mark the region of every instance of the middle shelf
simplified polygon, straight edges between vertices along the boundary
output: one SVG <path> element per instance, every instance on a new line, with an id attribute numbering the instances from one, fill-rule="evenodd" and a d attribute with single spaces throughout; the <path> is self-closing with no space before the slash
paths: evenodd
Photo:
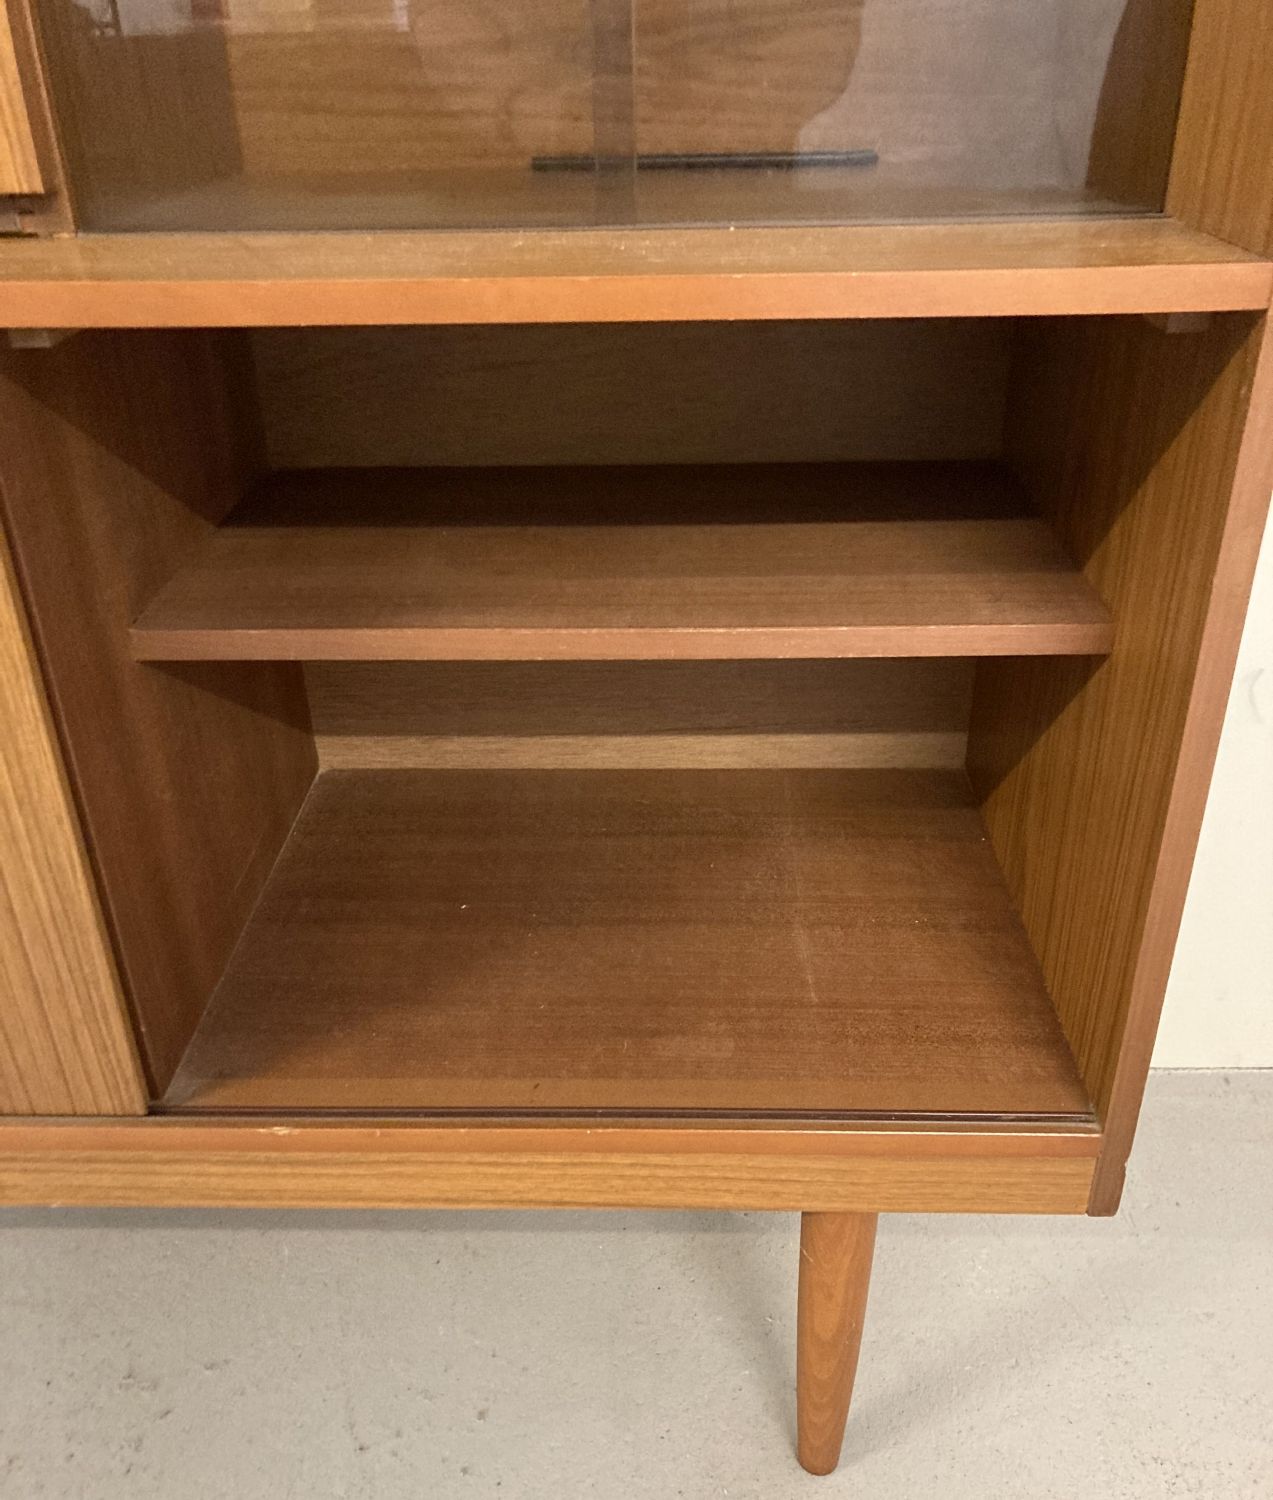
<path id="1" fill-rule="evenodd" d="M 304 470 L 269 474 L 146 607 L 132 628 L 133 655 L 143 660 L 576 660 L 1104 654 L 1113 639 L 1109 613 L 1005 468 L 986 462 L 938 463 L 674 466 L 602 468 Z"/>

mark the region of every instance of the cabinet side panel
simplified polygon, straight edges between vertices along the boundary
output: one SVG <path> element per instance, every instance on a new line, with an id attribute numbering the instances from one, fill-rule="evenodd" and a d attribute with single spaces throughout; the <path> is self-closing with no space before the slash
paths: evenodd
<path id="1" fill-rule="evenodd" d="M 1197 0 L 1167 200 L 1167 211 L 1187 224 L 1262 254 L 1273 251 L 1273 26 L 1267 4 L 1254 0 Z"/>
<path id="2" fill-rule="evenodd" d="M 1270 372 L 1262 323 L 1233 315 L 1196 334 L 1167 334 L 1136 318 L 1047 325 L 1025 334 L 1008 443 L 1039 502 L 1115 615 L 1115 646 L 1107 661 L 1011 660 L 983 664 L 977 669 L 968 765 L 991 834 L 1107 1136 L 1092 1203 L 1098 1213 L 1116 1208 L 1148 1065 L 1241 630 L 1270 486 Z"/>
<path id="3" fill-rule="evenodd" d="M 313 777 L 316 761 L 299 667 L 257 664 L 138 665 L 131 660 L 126 631 L 142 605 L 233 504 L 243 481 L 249 424 L 237 407 L 232 352 L 220 338 L 199 333 L 81 333 L 52 349 L 8 353 L 0 362 L 0 480 L 13 546 L 88 842 L 153 1088 L 165 1087 Z"/>
<path id="4" fill-rule="evenodd" d="M 0 530 L 0 1115 L 124 1115 L 144 1112 L 145 1095 L 126 1010 L 86 861 L 4 535 Z"/>

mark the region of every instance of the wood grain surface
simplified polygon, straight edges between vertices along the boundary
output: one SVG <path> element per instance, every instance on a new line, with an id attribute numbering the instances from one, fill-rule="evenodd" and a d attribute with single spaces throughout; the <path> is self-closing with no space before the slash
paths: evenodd
<path id="1" fill-rule="evenodd" d="M 6 0 L 7 15 L 17 73 L 20 80 L 26 120 L 41 178 L 40 193 L 25 196 L 15 204 L 21 229 L 30 236 L 72 235 L 76 229 L 65 162 L 53 114 L 48 77 L 40 48 L 35 10 L 37 0 Z"/>
<path id="2" fill-rule="evenodd" d="M 1205 439 L 1217 444 L 1209 461 L 1213 472 L 1223 472 L 1231 453 L 1234 461 L 1228 507 L 1215 559 L 1215 571 L 1198 640 L 1196 665 L 1180 740 L 1177 767 L 1163 819 L 1153 886 L 1147 903 L 1140 953 L 1129 997 L 1122 1045 L 1110 1085 L 1105 1117 L 1107 1136 L 1093 1190 L 1092 1212 L 1111 1213 L 1116 1209 L 1140 1109 L 1222 728 L 1273 485 L 1273 320 L 1265 320 L 1257 367 L 1250 386 L 1245 426 L 1225 439 L 1216 428 Z M 1238 396 L 1229 420 L 1236 420 L 1242 404 Z"/>
<path id="3" fill-rule="evenodd" d="M 332 772 L 320 776 L 164 1102 L 169 1108 L 669 1112 L 1086 1116 L 1088 1103 L 961 776 L 938 772 Z"/>
<path id="4" fill-rule="evenodd" d="M 44 192 L 44 179 L 37 151 L 14 34 L 14 20 L 7 0 L 0 5 L 0 194 L 23 195 Z"/>
<path id="5" fill-rule="evenodd" d="M 145 1095 L 128 1017 L 61 759 L 4 534 L 0 530 L 0 1115 L 102 1115 L 143 1113 Z"/>
<path id="6" fill-rule="evenodd" d="M 306 683 L 320 764 L 324 769 L 527 768 L 738 768 L 821 767 L 962 769 L 966 755 L 971 662 L 937 658 L 782 662 L 466 663 L 313 663 L 306 668 Z"/>
<path id="7" fill-rule="evenodd" d="M 1088 1087 L 1111 1133 L 1094 1208 L 1109 1212 L 1116 1206 L 1188 879 L 1273 475 L 1273 380 L 1267 352 L 1256 369 L 1266 331 L 1260 320 L 1232 317 L 1194 334 L 1168 335 L 1141 321 L 1089 322 L 1040 328 L 1024 347 L 1009 441 L 1037 498 L 1115 616 L 1115 642 L 1107 662 L 990 662 L 978 670 L 968 764 L 993 841 Z"/>
<path id="8" fill-rule="evenodd" d="M 920 320 L 881 321 L 552 325 L 514 327 L 266 329 L 251 334 L 267 457 L 272 468 L 938 460 L 994 458 L 1001 448 L 1012 320 Z"/>
<path id="9" fill-rule="evenodd" d="M 1195 0 L 1193 30 L 1167 200 L 1169 211 L 1188 224 L 1265 255 L 1273 249 L 1273 29 L 1267 6 L 1245 0 Z"/>
<path id="10" fill-rule="evenodd" d="M 140 660 L 304 660 L 720 658 L 1100 653 L 1111 639 L 1105 609 L 1001 470 L 988 465 L 811 466 L 687 468 L 378 471 L 312 471 L 272 476 L 152 599 L 132 626 L 132 648 Z"/>
<path id="11" fill-rule="evenodd" d="M 1255 256 L 1167 219 L 1133 218 L 784 229 L 699 229 L 554 232 L 95 235 L 12 243 L 0 261 L 0 325 L 27 327 L 267 326 L 621 322 L 750 319 L 1029 316 L 1267 308 L 1273 288 L 1273 266 Z"/>
<path id="12" fill-rule="evenodd" d="M 797 1376 L 798 1454 L 801 1466 L 814 1475 L 826 1475 L 838 1466 L 858 1362 L 876 1239 L 877 1215 L 804 1212 L 801 1217 L 797 1329 Z"/>
<path id="13" fill-rule="evenodd" d="M 669 1128 L 647 1120 L 637 1125 L 429 1126 L 387 1122 L 327 1124 L 281 1117 L 272 1120 L 111 1122 L 88 1125 L 0 1123 L 0 1202 L 130 1206 L 289 1207 L 664 1207 L 881 1212 L 1083 1213 L 1100 1138 L 1089 1129 L 805 1127 L 795 1130 L 745 1124 Z"/>
<path id="14" fill-rule="evenodd" d="M 211 531 L 240 490 L 247 462 L 240 440 L 249 429 L 236 409 L 221 345 L 198 334 L 97 333 L 0 358 L 0 418 L 7 438 L 0 456 L 2 497 L 61 734 L 108 920 L 154 1088 L 164 1088 L 310 782 L 316 764 L 299 671 L 278 666 L 165 669 L 137 666 L 128 653 L 127 628 L 142 602 Z"/>

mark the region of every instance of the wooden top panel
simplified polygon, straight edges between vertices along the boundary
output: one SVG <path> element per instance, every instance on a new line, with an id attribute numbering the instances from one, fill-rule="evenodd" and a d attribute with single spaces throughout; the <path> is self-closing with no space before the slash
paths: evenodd
<path id="1" fill-rule="evenodd" d="M 166 1099 L 167 1106 L 202 1109 L 559 1111 L 1088 1117 L 1088 1103 L 962 775 L 937 772 L 733 771 L 333 772 L 320 777 Z"/>
<path id="2" fill-rule="evenodd" d="M 96 235 L 9 243 L 0 248 L 0 326 L 89 327 L 636 321 L 1079 314 L 1265 308 L 1273 291 L 1273 265 L 1168 219 L 1141 217 L 830 228 L 431 232 Z"/>
<path id="3" fill-rule="evenodd" d="M 491 470 L 313 471 L 274 477 L 146 607 L 131 633 L 141 659 L 555 659 L 918 656 L 1105 651 L 1111 638 L 1108 614 L 1041 522 L 1024 513 L 1012 483 L 993 465 L 916 464 Z"/>

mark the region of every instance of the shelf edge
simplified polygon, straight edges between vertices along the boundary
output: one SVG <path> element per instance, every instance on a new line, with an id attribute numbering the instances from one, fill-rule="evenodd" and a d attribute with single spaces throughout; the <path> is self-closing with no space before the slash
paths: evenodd
<path id="1" fill-rule="evenodd" d="M 1101 1138 L 1091 1127 L 1034 1129 L 777 1129 L 548 1126 L 507 1127 L 263 1122 L 258 1119 L 200 1123 L 149 1118 L 142 1121 L 19 1121 L 0 1123 L 0 1203 L 156 1206 L 405 1208 L 446 1207 L 681 1207 L 800 1211 L 1084 1213 Z"/>
<path id="2" fill-rule="evenodd" d="M 1273 263 L 1167 220 L 1113 219 L 845 227 L 825 230 L 506 231 L 384 233 L 93 235 L 6 245 L 0 253 L 0 326 L 51 328 L 219 327 L 697 321 L 1113 314 L 1266 310 L 1273 295 Z"/>
<path id="3" fill-rule="evenodd" d="M 1053 655 L 1101 656 L 1110 653 L 1114 628 L 1109 621 L 1013 626 L 881 626 L 877 627 L 614 629 L 380 629 L 376 628 L 243 630 L 237 629 L 147 627 L 143 620 L 129 630 L 134 659 L 143 662 L 256 660 L 287 661 L 574 661 L 922 658 Z"/>

